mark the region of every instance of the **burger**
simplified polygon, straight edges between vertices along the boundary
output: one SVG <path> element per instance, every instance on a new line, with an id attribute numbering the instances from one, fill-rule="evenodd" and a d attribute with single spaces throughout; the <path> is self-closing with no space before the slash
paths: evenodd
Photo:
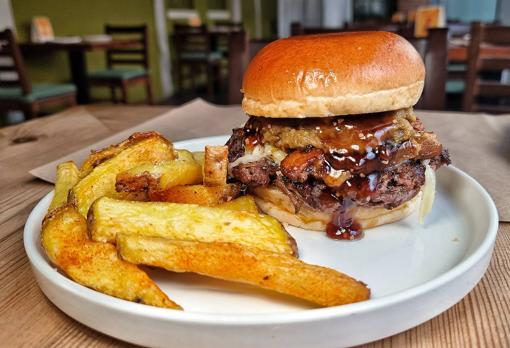
<path id="1" fill-rule="evenodd" d="M 434 194 L 435 171 L 444 164 L 449 164 L 449 157 L 434 133 L 425 130 L 424 125 L 412 110 L 423 90 L 425 70 L 421 57 L 410 43 L 396 34 L 385 32 L 351 32 L 345 33 L 291 37 L 275 41 L 263 48 L 250 63 L 244 75 L 242 87 L 243 96 L 242 107 L 249 119 L 243 128 L 235 129 L 228 143 L 229 175 L 231 180 L 242 183 L 255 198 L 260 209 L 282 221 L 298 227 L 327 232 L 328 236 L 338 239 L 357 239 L 365 229 L 397 221 L 409 215 L 421 204 L 420 213 L 421 219 L 430 210 Z"/>

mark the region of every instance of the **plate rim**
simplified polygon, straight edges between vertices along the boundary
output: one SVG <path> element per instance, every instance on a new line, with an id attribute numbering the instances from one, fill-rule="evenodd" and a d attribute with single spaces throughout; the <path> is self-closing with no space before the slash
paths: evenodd
<path id="1" fill-rule="evenodd" d="M 499 224 L 499 220 L 496 206 L 486 189 L 471 176 L 451 165 L 440 170 L 450 170 L 466 179 L 481 194 L 489 212 L 489 224 L 487 233 L 477 249 L 472 252 L 468 257 L 444 273 L 422 284 L 392 294 L 362 302 L 333 307 L 306 309 L 301 311 L 282 313 L 243 314 L 230 314 L 198 313 L 172 310 L 135 303 L 110 296 L 88 288 L 73 281 L 56 270 L 38 248 L 37 244 L 38 236 L 34 233 L 36 221 L 40 216 L 39 210 L 45 211 L 53 195 L 53 190 L 44 196 L 34 207 L 31 211 L 24 226 L 23 239 L 24 248 L 32 267 L 37 269 L 42 275 L 62 290 L 70 291 L 74 295 L 85 300 L 118 312 L 134 314 L 147 318 L 174 322 L 214 325 L 242 326 L 251 325 L 281 325 L 324 320 L 334 317 L 336 318 L 384 309 L 392 305 L 410 300 L 442 286 L 454 280 L 469 270 L 489 252 L 491 251 L 496 239 Z M 229 136 L 218 136 L 194 138 L 175 142 L 174 147 L 185 146 L 190 143 L 202 141 L 214 142 Z"/>

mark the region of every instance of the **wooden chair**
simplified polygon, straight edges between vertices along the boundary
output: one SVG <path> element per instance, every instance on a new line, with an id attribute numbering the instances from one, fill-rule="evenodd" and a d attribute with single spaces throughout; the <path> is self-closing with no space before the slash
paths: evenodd
<path id="1" fill-rule="evenodd" d="M 246 68 L 250 60 L 266 45 L 274 40 L 250 40 L 248 35 L 244 30 L 231 33 L 229 37 L 229 43 L 228 80 L 228 104 L 237 104 L 241 103 L 243 97 L 241 91 L 243 75 Z"/>
<path id="2" fill-rule="evenodd" d="M 302 35 L 318 34 L 322 34 L 340 32 L 345 30 L 345 27 L 334 28 L 312 27 L 305 27 L 299 22 L 292 22 L 290 26 L 290 28 L 291 36 Z"/>
<path id="3" fill-rule="evenodd" d="M 210 99 L 214 94 L 214 84 L 219 78 L 221 60 L 224 58 L 222 52 L 215 50 L 214 45 L 213 36 L 210 34 L 205 26 L 198 27 L 182 26 L 175 26 L 172 40 L 175 48 L 175 68 L 174 72 L 176 76 L 179 92 L 182 93 L 184 89 L 184 79 L 188 77 L 191 81 L 194 90 L 196 87 L 196 78 L 200 71 L 205 71 L 207 76 L 207 94 Z"/>
<path id="4" fill-rule="evenodd" d="M 24 112 L 26 118 L 31 118 L 39 114 L 42 108 L 51 107 L 62 105 L 75 105 L 76 101 L 76 87 L 71 84 L 31 84 L 29 80 L 21 54 L 13 33 L 9 28 L 0 32 L 0 111 L 21 110 Z"/>
<path id="5" fill-rule="evenodd" d="M 403 25 L 392 23 L 379 24 L 371 23 L 347 23 L 342 27 L 333 28 L 313 27 L 304 27 L 301 23 L 297 22 L 291 22 L 291 36 L 299 35 L 322 34 L 342 32 L 349 31 L 375 31 L 373 30 L 381 31 L 398 32 L 402 31 L 405 26 Z"/>
<path id="6" fill-rule="evenodd" d="M 501 83 L 500 80 L 488 80 L 482 75 L 488 73 L 499 73 L 506 69 L 510 69 L 510 55 L 506 56 L 493 56 L 488 54 L 484 54 L 482 49 L 487 46 L 498 47 L 504 46 L 510 49 L 510 27 L 491 25 L 485 25 L 478 22 L 472 24 L 471 31 L 471 40 L 469 48 L 467 77 L 463 105 L 463 110 L 470 112 L 481 111 L 493 113 L 503 113 L 510 112 L 510 85 Z M 479 98 L 493 98 L 497 99 L 495 103 L 489 104 L 486 99 L 485 101 Z"/>
<path id="7" fill-rule="evenodd" d="M 124 39 L 133 39 L 136 43 L 136 47 L 109 49 L 106 53 L 106 61 L 107 69 L 96 71 L 88 75 L 90 85 L 103 86 L 110 86 L 112 102 L 117 103 L 116 89 L 120 87 L 121 93 L 121 103 L 128 104 L 128 88 L 133 85 L 144 84 L 146 88 L 146 98 L 148 104 L 153 104 L 153 97 L 150 79 L 147 25 L 131 26 L 121 26 L 105 25 L 105 33 L 114 37 L 122 37 Z M 126 66 L 130 66 L 127 68 L 117 68 L 117 66 Z"/>
<path id="8" fill-rule="evenodd" d="M 465 82 L 467 71 L 467 61 L 465 60 L 460 61 L 450 60 L 447 67 L 448 73 L 447 72 L 446 92 L 450 99 L 460 99 L 464 93 L 465 89 Z M 457 21 L 448 21 L 447 25 L 448 29 L 448 37 L 449 41 L 454 40 L 464 40 L 470 32 L 470 24 L 468 23 Z"/>
<path id="9" fill-rule="evenodd" d="M 222 53 L 223 57 L 228 57 L 229 52 L 228 48 L 230 34 L 233 32 L 238 32 L 244 30 L 242 23 L 228 22 L 218 22 L 208 27 L 208 30 L 211 35 L 211 39 L 212 41 L 211 45 L 213 51 L 218 51 Z"/>
<path id="10" fill-rule="evenodd" d="M 408 37 L 404 36 L 417 50 L 423 58 L 425 64 L 426 72 L 424 89 L 422 95 L 415 108 L 433 110 L 443 110 L 445 107 L 445 93 L 447 74 L 448 46 L 448 42 L 447 38 L 448 32 L 447 28 L 428 29 L 428 36 L 424 38 L 415 38 L 414 36 Z"/>
<path id="11" fill-rule="evenodd" d="M 406 26 L 402 24 L 382 22 L 379 23 L 375 22 L 372 23 L 368 22 L 351 22 L 345 24 L 345 30 L 350 31 L 377 31 L 398 32 L 402 32 Z"/>

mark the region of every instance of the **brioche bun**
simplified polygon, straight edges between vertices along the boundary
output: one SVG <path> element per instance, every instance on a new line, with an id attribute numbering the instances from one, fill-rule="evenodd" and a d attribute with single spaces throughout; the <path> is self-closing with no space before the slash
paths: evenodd
<path id="1" fill-rule="evenodd" d="M 301 207 L 297 214 L 294 210 L 294 206 L 289 197 L 275 186 L 269 186 L 265 187 L 258 187 L 252 190 L 252 193 L 258 206 L 263 212 L 272 216 L 281 222 L 284 222 L 294 226 L 310 230 L 322 231 L 326 231 L 326 226 L 332 219 L 332 214 L 315 210 L 305 206 Z M 363 229 L 367 229 L 394 222 L 403 219 L 411 214 L 418 206 L 421 196 L 421 192 L 414 198 L 391 210 L 383 208 L 375 207 L 366 208 L 357 206 L 353 207 L 352 214 L 354 219 Z"/>
<path id="2" fill-rule="evenodd" d="M 263 48 L 251 61 L 244 75 L 242 90 L 244 94 L 242 106 L 248 115 L 281 118 L 321 117 L 371 113 L 394 110 L 410 107 L 416 104 L 423 90 L 425 71 L 423 62 L 419 54 L 409 42 L 400 36 L 389 32 L 351 32 L 343 33 L 292 37 L 275 41 Z"/>

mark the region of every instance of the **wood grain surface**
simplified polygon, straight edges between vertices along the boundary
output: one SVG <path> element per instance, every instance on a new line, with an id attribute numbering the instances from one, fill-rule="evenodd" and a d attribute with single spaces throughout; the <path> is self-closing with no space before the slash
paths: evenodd
<path id="1" fill-rule="evenodd" d="M 125 347 L 130 345 L 99 333 L 80 324 L 63 313 L 44 296 L 36 283 L 23 247 L 22 231 L 26 219 L 36 202 L 53 187 L 30 176 L 28 170 L 99 140 L 113 133 L 137 124 L 168 110 L 160 107 L 93 106 L 84 108 L 78 107 L 54 116 L 38 119 L 16 126 L 0 129 L 0 347 Z M 459 303 L 435 318 L 417 327 L 397 335 L 366 345 L 366 347 L 510 347 L 510 223 L 500 223 L 499 232 L 492 261 L 485 276 L 472 292 Z"/>

